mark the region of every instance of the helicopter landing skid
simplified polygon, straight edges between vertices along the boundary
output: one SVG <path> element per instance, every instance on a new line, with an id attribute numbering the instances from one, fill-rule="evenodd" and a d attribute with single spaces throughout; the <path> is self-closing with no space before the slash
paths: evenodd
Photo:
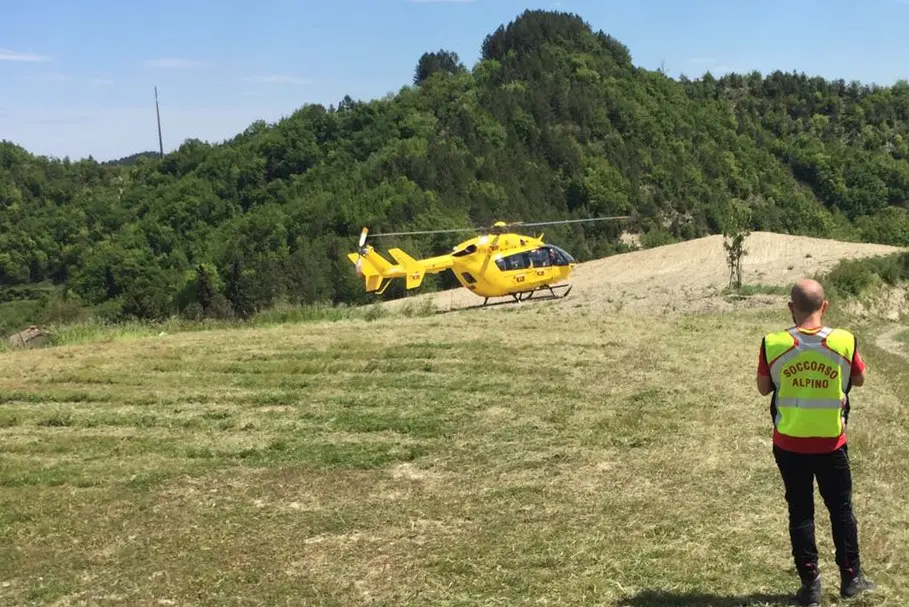
<path id="1" fill-rule="evenodd" d="M 540 291 L 549 291 L 553 298 L 563 298 L 568 296 L 573 286 L 569 284 L 562 284 L 564 285 L 548 286 L 544 286 L 538 287 L 532 290 L 512 294 L 513 298 L 518 302 L 530 300 L 534 294 Z M 565 290 L 561 295 L 556 294 L 556 290 Z"/>
<path id="2" fill-rule="evenodd" d="M 551 294 L 552 298 L 560 299 L 568 296 L 573 286 L 569 284 L 562 284 L 564 285 L 548 286 L 543 286 L 530 290 L 511 294 L 514 301 L 518 303 L 530 300 L 534 294 L 540 291 L 547 291 Z M 556 290 L 564 290 L 564 292 L 560 295 L 556 293 Z M 487 305 L 488 300 L 488 296 L 484 301 L 483 306 Z"/>

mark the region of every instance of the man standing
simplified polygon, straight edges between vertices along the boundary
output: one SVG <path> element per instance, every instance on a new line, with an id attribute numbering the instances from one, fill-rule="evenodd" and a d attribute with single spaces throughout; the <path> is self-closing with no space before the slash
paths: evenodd
<path id="1" fill-rule="evenodd" d="M 821 585 L 814 525 L 814 477 L 830 516 L 836 552 L 836 562 L 841 574 L 840 594 L 845 599 L 876 587 L 863 576 L 860 567 L 857 525 L 852 506 L 852 481 L 845 434 L 849 405 L 848 394 L 852 387 L 861 387 L 865 380 L 865 365 L 858 352 L 856 337 L 847 330 L 825 327 L 821 320 L 828 306 L 822 286 L 813 279 L 800 280 L 792 289 L 789 307 L 795 326 L 786 330 L 767 334 L 762 341 L 757 376 L 758 390 L 764 397 L 772 392 L 771 413 L 773 420 L 773 451 L 785 488 L 792 554 L 802 585 L 795 597 L 801 605 L 820 605 Z"/>

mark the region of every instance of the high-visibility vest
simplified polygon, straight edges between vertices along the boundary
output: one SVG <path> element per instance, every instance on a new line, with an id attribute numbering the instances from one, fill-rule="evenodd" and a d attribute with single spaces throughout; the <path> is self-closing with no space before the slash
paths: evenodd
<path id="1" fill-rule="evenodd" d="M 779 433 L 793 437 L 838 437 L 844 432 L 844 409 L 851 384 L 851 372 L 856 343 L 854 335 L 846 330 L 824 327 L 817 332 L 805 333 L 794 328 L 769 334 L 764 337 L 764 346 L 774 388 L 774 425 Z"/>

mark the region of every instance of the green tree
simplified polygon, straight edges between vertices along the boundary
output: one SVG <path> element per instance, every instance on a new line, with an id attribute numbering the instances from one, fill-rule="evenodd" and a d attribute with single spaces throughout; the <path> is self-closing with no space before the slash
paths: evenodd
<path id="1" fill-rule="evenodd" d="M 723 230 L 724 242 L 724 248 L 726 252 L 726 259 L 730 272 L 729 285 L 737 289 L 741 288 L 743 280 L 742 262 L 747 253 L 745 246 L 746 240 L 750 233 L 750 221 L 751 215 L 750 208 L 742 201 L 738 199 L 732 199 L 729 204 Z"/>
<path id="2" fill-rule="evenodd" d="M 461 62 L 457 53 L 447 50 L 441 49 L 438 51 L 424 53 L 419 60 L 414 73 L 413 82 L 416 85 L 420 85 L 434 74 L 440 72 L 452 74 L 466 71 L 465 66 Z"/>

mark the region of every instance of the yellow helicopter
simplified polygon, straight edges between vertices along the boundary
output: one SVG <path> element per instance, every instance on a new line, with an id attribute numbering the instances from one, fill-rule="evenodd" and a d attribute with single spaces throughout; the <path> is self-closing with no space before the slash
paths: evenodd
<path id="1" fill-rule="evenodd" d="M 525 227 L 622 219 L 628 216 L 616 216 L 531 223 L 506 223 L 498 220 L 491 228 L 473 228 L 383 233 L 373 234 L 372 238 L 410 235 L 480 231 L 485 232 L 454 247 L 452 253 L 421 259 L 415 259 L 397 247 L 388 251 L 397 263 L 393 265 L 366 242 L 369 232 L 367 227 L 362 228 L 356 253 L 349 253 L 348 258 L 354 263 L 358 277 L 364 278 L 366 291 L 382 294 L 394 278 L 405 278 L 407 290 L 418 288 L 426 275 L 452 270 L 461 285 L 484 299 L 485 306 L 489 298 L 511 296 L 517 302 L 529 300 L 535 292 L 548 290 L 553 297 L 566 297 L 572 286 L 567 283 L 577 262 L 569 253 L 557 246 L 542 242 L 543 235 L 532 237 L 508 230 L 516 226 Z M 556 295 L 556 290 L 563 290 L 562 296 Z"/>

